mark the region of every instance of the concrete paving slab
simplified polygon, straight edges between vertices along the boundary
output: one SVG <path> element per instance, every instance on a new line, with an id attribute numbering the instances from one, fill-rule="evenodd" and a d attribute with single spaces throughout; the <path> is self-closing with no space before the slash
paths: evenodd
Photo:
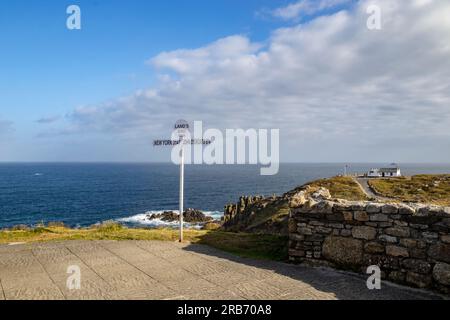
<path id="1" fill-rule="evenodd" d="M 320 269 L 275 262 L 241 258 L 206 246 L 153 241 L 69 241 L 36 244 L 0 245 L 0 299 L 59 299 L 80 300 L 105 299 L 110 300 L 121 299 L 171 299 L 175 300 L 206 299 L 222 300 L 237 299 L 262 300 L 269 299 L 320 299 L 439 299 L 443 297 L 430 292 L 420 291 L 383 282 L 382 290 L 371 291 L 366 288 L 366 279 L 362 276 L 325 269 Z M 67 288 L 68 267 L 72 265 L 79 266 L 81 273 L 81 286 L 79 291 Z"/>
<path id="2" fill-rule="evenodd" d="M 6 299 L 5 297 L 3 288 L 1 280 L 0 281 L 0 300 L 4 300 Z"/>

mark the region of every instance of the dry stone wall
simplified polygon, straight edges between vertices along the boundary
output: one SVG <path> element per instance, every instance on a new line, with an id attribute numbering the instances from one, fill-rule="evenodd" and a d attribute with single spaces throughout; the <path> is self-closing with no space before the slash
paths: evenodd
<path id="1" fill-rule="evenodd" d="M 383 278 L 393 282 L 450 293 L 450 208 L 432 206 L 362 202 L 354 202 L 330 199 L 329 193 L 325 188 L 310 194 L 308 189 L 303 191 L 292 198 L 289 222 L 289 257 L 292 262 L 323 265 L 365 273 L 368 266 L 377 265 L 381 268 Z"/>

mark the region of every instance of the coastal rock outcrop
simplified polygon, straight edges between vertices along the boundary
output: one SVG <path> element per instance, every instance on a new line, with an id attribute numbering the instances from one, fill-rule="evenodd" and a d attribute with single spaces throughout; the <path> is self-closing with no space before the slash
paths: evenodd
<path id="1" fill-rule="evenodd" d="M 239 232 L 246 232 L 272 234 L 283 234 L 287 235 L 287 221 L 289 209 L 287 197 L 281 196 L 280 197 L 274 196 L 270 197 L 256 196 L 244 197 L 240 198 L 238 203 L 225 206 L 222 229 L 226 231 Z"/>
<path id="2" fill-rule="evenodd" d="M 244 196 L 240 198 L 238 203 L 225 206 L 222 229 L 226 231 L 241 232 L 263 233 L 267 234 L 288 235 L 289 223 L 288 225 L 289 207 L 294 205 L 303 203 L 309 199 L 311 203 L 332 198 L 328 189 L 305 185 L 283 195 L 267 197 L 261 196 Z"/>
<path id="3" fill-rule="evenodd" d="M 199 210 L 192 209 L 188 209 L 183 212 L 184 221 L 188 223 L 203 223 L 210 222 L 214 220 L 211 216 L 207 216 Z M 168 211 L 158 214 L 152 214 L 147 215 L 147 220 L 154 220 L 158 219 L 167 222 L 175 222 L 179 220 L 179 214 L 172 211 Z"/>

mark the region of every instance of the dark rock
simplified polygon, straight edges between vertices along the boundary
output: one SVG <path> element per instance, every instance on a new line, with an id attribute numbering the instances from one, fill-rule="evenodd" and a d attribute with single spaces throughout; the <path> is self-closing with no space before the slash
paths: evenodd
<path id="1" fill-rule="evenodd" d="M 352 231 L 350 230 L 341 230 L 340 235 L 346 237 L 348 237 L 352 235 Z"/>
<path id="2" fill-rule="evenodd" d="M 305 257 L 305 251 L 301 250 L 291 249 L 289 249 L 289 255 L 293 257 Z"/>
<path id="3" fill-rule="evenodd" d="M 385 249 L 385 246 L 379 243 L 375 242 L 370 242 L 365 245 L 365 251 L 368 253 L 384 253 Z"/>
<path id="4" fill-rule="evenodd" d="M 410 236 L 410 232 L 409 228 L 393 227 L 391 228 L 387 228 L 385 231 L 386 234 L 391 236 L 400 237 L 408 237 Z"/>
<path id="5" fill-rule="evenodd" d="M 342 213 L 333 213 L 335 214 L 330 214 L 326 215 L 326 219 L 333 222 L 340 222 L 344 221 L 344 217 Z"/>
<path id="6" fill-rule="evenodd" d="M 376 233 L 377 233 L 376 229 L 371 227 L 366 226 L 362 226 L 360 227 L 354 227 L 352 230 L 352 234 L 354 238 L 368 240 L 372 240 L 376 238 Z"/>
<path id="7" fill-rule="evenodd" d="M 442 221 L 441 223 L 437 223 L 432 225 L 430 228 L 431 231 L 443 233 L 450 233 L 450 227 L 445 224 Z"/>
<path id="8" fill-rule="evenodd" d="M 439 221 L 440 219 L 439 217 L 431 216 L 418 216 L 412 215 L 414 216 L 407 216 L 406 220 L 411 224 L 412 224 L 431 225 Z"/>
<path id="9" fill-rule="evenodd" d="M 309 235 L 305 237 L 305 240 L 314 242 L 317 241 L 321 241 L 319 242 L 323 241 L 323 235 L 317 234 L 311 234 L 313 235 Z"/>
<path id="10" fill-rule="evenodd" d="M 369 221 L 369 215 L 364 211 L 355 211 L 354 214 L 354 219 L 358 221 L 363 222 Z"/>
<path id="11" fill-rule="evenodd" d="M 383 234 L 383 235 L 378 236 L 379 240 L 389 243 L 395 243 L 397 242 L 397 238 L 392 236 L 386 235 Z"/>
<path id="12" fill-rule="evenodd" d="M 315 206 L 315 210 L 317 213 L 330 214 L 333 212 L 333 208 L 332 204 L 328 201 L 321 201 Z"/>
<path id="13" fill-rule="evenodd" d="M 426 288 L 430 286 L 432 282 L 432 277 L 429 275 L 424 275 L 413 272 L 408 272 L 406 278 L 406 282 L 415 286 L 419 288 Z"/>
<path id="14" fill-rule="evenodd" d="M 191 209 L 187 209 L 183 214 L 184 222 L 191 223 L 201 223 L 212 222 L 213 218 L 205 215 L 204 213 L 198 210 Z M 172 211 L 167 211 L 160 214 L 147 215 L 147 220 L 152 220 L 159 219 L 166 222 L 174 222 L 179 220 L 179 214 Z"/>
<path id="15" fill-rule="evenodd" d="M 398 206 L 394 205 L 393 205 L 388 204 L 383 206 L 381 212 L 385 214 L 395 214 L 399 212 L 399 210 Z"/>
<path id="16" fill-rule="evenodd" d="M 363 259 L 364 265 L 370 266 L 368 265 L 377 265 L 384 269 L 395 270 L 399 269 L 399 259 L 395 257 L 388 256 L 384 254 L 380 254 L 376 255 L 372 254 L 365 254 L 364 257 L 364 261 Z"/>
<path id="17" fill-rule="evenodd" d="M 439 261 L 450 263 L 450 244 L 446 244 L 440 243 L 431 246 L 428 252 L 429 256 L 433 259 Z"/>
<path id="18" fill-rule="evenodd" d="M 391 245 L 387 245 L 389 246 L 386 246 L 386 254 L 391 256 L 398 257 L 409 257 L 409 253 L 407 249 L 403 247 Z"/>
<path id="19" fill-rule="evenodd" d="M 404 205 L 402 206 L 400 206 L 399 210 L 399 214 L 402 215 L 413 215 L 415 212 L 416 211 L 412 208 L 408 206 Z"/>
<path id="20" fill-rule="evenodd" d="M 372 203 L 366 206 L 366 212 L 371 213 L 380 213 L 381 211 L 381 206 L 380 204 L 376 204 Z"/>
<path id="21" fill-rule="evenodd" d="M 333 212 L 340 212 L 349 211 L 351 209 L 351 205 L 347 203 L 335 203 L 333 207 Z"/>
<path id="22" fill-rule="evenodd" d="M 321 227 L 323 226 L 319 226 L 315 228 L 316 232 L 320 233 L 321 234 L 329 234 L 333 231 L 332 230 L 331 228 Z"/>
<path id="23" fill-rule="evenodd" d="M 411 259 L 405 259 L 401 262 L 401 266 L 406 269 L 410 270 L 416 273 L 424 274 L 428 274 L 431 270 L 431 265 L 425 261 L 421 260 Z"/>
<path id="24" fill-rule="evenodd" d="M 421 259 L 425 259 L 427 256 L 426 250 L 424 249 L 415 248 L 411 248 L 410 250 L 409 248 L 409 254 L 411 258 Z"/>
<path id="25" fill-rule="evenodd" d="M 388 216 L 385 214 L 374 214 L 370 215 L 370 221 L 377 222 L 387 222 L 388 220 Z"/>
<path id="26" fill-rule="evenodd" d="M 188 209 L 184 212 L 183 217 L 184 215 L 184 220 L 189 223 L 200 223 L 209 222 L 213 220 L 213 218 L 205 215 L 204 213 L 198 210 L 192 209 Z"/>
<path id="27" fill-rule="evenodd" d="M 323 246 L 323 256 L 328 259 L 337 264 L 342 265 L 349 266 L 362 265 L 363 245 L 362 241 L 350 238 L 330 236 L 325 239 Z"/>
<path id="28" fill-rule="evenodd" d="M 351 207 L 352 211 L 364 211 L 366 207 L 366 204 L 363 202 L 358 202 L 353 204 L 352 205 Z"/>
<path id="29" fill-rule="evenodd" d="M 434 268 L 433 271 L 433 276 L 436 281 L 441 284 L 446 286 L 450 286 L 450 266 L 449 264 L 441 263 L 437 263 Z"/>
<path id="30" fill-rule="evenodd" d="M 401 239 L 400 242 L 401 245 L 407 248 L 415 248 L 417 245 L 417 241 L 413 239 Z"/>
<path id="31" fill-rule="evenodd" d="M 393 271 L 389 273 L 388 278 L 390 280 L 395 281 L 393 282 L 403 283 L 405 280 L 406 276 L 404 272 L 398 271 Z"/>
<path id="32" fill-rule="evenodd" d="M 147 215 L 147 219 L 150 220 L 154 220 L 159 219 L 166 222 L 171 222 L 178 221 L 179 219 L 179 214 L 176 213 L 172 211 L 166 211 L 160 214 L 155 214 Z"/>

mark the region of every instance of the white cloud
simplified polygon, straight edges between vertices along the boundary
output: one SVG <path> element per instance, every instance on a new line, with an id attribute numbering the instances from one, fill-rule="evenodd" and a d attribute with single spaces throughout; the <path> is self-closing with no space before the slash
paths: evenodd
<path id="1" fill-rule="evenodd" d="M 249 39 L 242 36 L 230 36 L 219 40 L 205 47 L 192 50 L 180 50 L 169 52 L 164 52 L 149 60 L 150 64 L 158 68 L 167 68 L 181 75 L 186 74 L 201 74 L 207 70 L 221 65 L 225 67 L 229 62 L 234 61 L 242 57 L 253 53 L 261 47 L 257 44 L 251 43 Z"/>
<path id="2" fill-rule="evenodd" d="M 331 9 L 341 5 L 347 4 L 352 2 L 352 0 L 301 0 L 296 2 L 280 8 L 276 9 L 270 12 L 274 17 L 283 19 L 284 20 L 290 20 L 299 18 L 301 16 L 310 16 L 321 12 L 325 10 Z"/>
<path id="3" fill-rule="evenodd" d="M 159 71 L 161 80 L 158 86 L 100 105 L 79 107 L 68 116 L 69 125 L 63 129 L 65 133 L 88 133 L 111 134 L 132 139 L 146 139 L 168 134 L 172 123 L 179 118 L 202 120 L 213 127 L 280 128 L 285 151 L 283 160 L 352 161 L 368 161 L 382 158 L 391 161 L 438 161 L 450 157 L 450 41 L 450 3 L 445 0 L 425 1 L 380 0 L 376 1 L 361 1 L 351 10 L 317 18 L 305 24 L 276 30 L 264 44 L 254 43 L 245 36 L 231 36 L 197 49 L 165 52 L 151 59 L 150 63 Z M 369 4 L 377 4 L 382 8 L 383 28 L 380 32 L 366 29 L 366 9 Z"/>

